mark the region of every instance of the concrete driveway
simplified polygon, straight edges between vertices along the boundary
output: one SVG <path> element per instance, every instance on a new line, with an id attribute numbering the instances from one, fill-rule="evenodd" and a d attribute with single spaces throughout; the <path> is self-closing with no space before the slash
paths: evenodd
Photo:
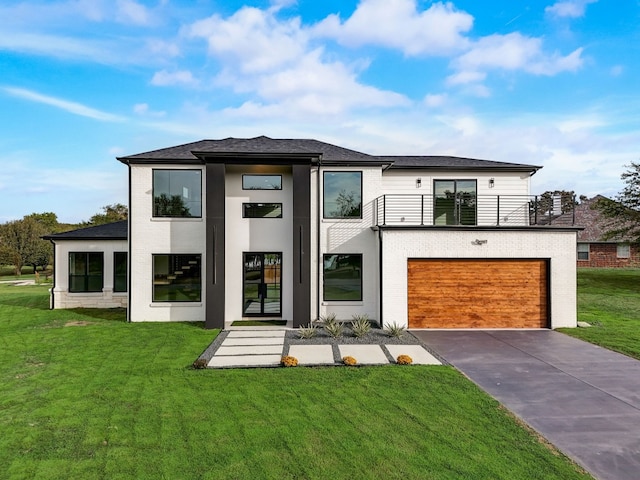
<path id="1" fill-rule="evenodd" d="M 599 479 L 640 479 L 640 362 L 625 356 L 550 330 L 520 331 L 504 330 L 459 331 L 412 330 L 414 335 L 541 434 L 562 451 Z"/>

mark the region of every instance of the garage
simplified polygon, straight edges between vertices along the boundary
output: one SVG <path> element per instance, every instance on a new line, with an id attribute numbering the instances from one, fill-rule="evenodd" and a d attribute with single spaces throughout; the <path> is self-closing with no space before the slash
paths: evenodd
<path id="1" fill-rule="evenodd" d="M 549 321 L 548 293 L 549 289 L 548 272 L 548 261 L 544 259 L 408 259 L 408 324 L 410 328 L 548 328 Z"/>

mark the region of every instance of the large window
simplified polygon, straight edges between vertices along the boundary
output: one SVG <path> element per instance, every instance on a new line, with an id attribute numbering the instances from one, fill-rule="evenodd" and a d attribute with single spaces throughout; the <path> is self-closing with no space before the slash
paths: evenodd
<path id="1" fill-rule="evenodd" d="M 127 292 L 127 252 L 114 252 L 114 283 L 113 292 Z"/>
<path id="2" fill-rule="evenodd" d="M 243 203 L 243 218 L 282 218 L 282 203 Z"/>
<path id="3" fill-rule="evenodd" d="M 323 257 L 323 277 L 324 281 L 323 286 L 323 299 L 326 301 L 358 301 L 362 300 L 362 254 L 325 254 Z"/>
<path id="4" fill-rule="evenodd" d="M 590 247 L 588 243 L 578 243 L 577 246 L 577 258 L 578 260 L 587 261 L 589 260 L 589 255 Z"/>
<path id="5" fill-rule="evenodd" d="M 103 286 L 104 256 L 102 252 L 71 252 L 69 255 L 69 292 L 75 293 L 88 292 L 102 292 Z"/>
<path id="6" fill-rule="evenodd" d="M 242 176 L 242 186 L 243 190 L 282 190 L 282 175 L 250 174 L 246 174 Z"/>
<path id="7" fill-rule="evenodd" d="M 362 172 L 345 172 L 325 171 L 323 179 L 323 214 L 324 218 L 362 218 Z"/>
<path id="8" fill-rule="evenodd" d="M 153 302 L 199 302 L 201 299 L 201 255 L 197 254 L 183 255 L 185 254 L 153 254 Z"/>
<path id="9" fill-rule="evenodd" d="M 434 225 L 477 225 L 477 195 L 476 180 L 434 180 Z"/>
<path id="10" fill-rule="evenodd" d="M 153 212 L 153 217 L 202 217 L 201 198 L 201 170 L 177 170 L 155 169 L 153 172 L 153 195 L 154 199 Z"/>
<path id="11" fill-rule="evenodd" d="M 630 245 L 628 244 L 618 243 L 617 246 L 617 258 L 630 258 Z"/>

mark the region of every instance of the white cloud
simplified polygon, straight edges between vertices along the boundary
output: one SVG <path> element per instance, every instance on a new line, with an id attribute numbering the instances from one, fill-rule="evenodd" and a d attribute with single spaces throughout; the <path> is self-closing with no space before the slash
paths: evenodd
<path id="1" fill-rule="evenodd" d="M 587 5 L 593 3 L 597 2 L 597 0 L 562 0 L 564 1 L 559 1 L 552 5 L 545 8 L 545 13 L 556 18 L 575 18 L 584 17 Z"/>
<path id="2" fill-rule="evenodd" d="M 118 0 L 116 4 L 115 15 L 116 20 L 123 23 L 138 25 L 147 25 L 150 21 L 150 13 L 146 7 L 132 0 Z"/>
<path id="3" fill-rule="evenodd" d="M 188 85 L 195 85 L 198 83 L 190 71 L 183 70 L 179 71 L 169 72 L 165 70 L 161 70 L 154 74 L 151 80 L 151 84 L 157 86 Z"/>
<path id="4" fill-rule="evenodd" d="M 90 118 L 97 120 L 111 122 L 122 122 L 126 120 L 124 117 L 101 111 L 84 105 L 79 103 L 41 94 L 30 90 L 14 87 L 1 87 L 5 92 L 13 96 L 21 98 L 38 103 L 49 105 L 63 110 L 73 114 Z"/>
<path id="5" fill-rule="evenodd" d="M 616 65 L 612 67 L 611 66 L 610 72 L 611 76 L 616 77 L 617 77 L 623 74 L 625 70 L 625 67 L 622 65 Z"/>
<path id="6" fill-rule="evenodd" d="M 167 113 L 164 111 L 152 111 L 147 103 L 139 103 L 134 105 L 133 110 L 135 114 L 146 117 L 164 117 Z"/>
<path id="7" fill-rule="evenodd" d="M 447 102 L 448 98 L 448 94 L 428 94 L 424 97 L 423 101 L 426 106 L 431 108 L 435 108 L 444 106 Z"/>
<path id="8" fill-rule="evenodd" d="M 446 55 L 464 48 L 469 41 L 461 34 L 470 30 L 473 24 L 473 17 L 465 12 L 456 10 L 452 3 L 436 2 L 425 11 L 418 11 L 416 0 L 362 0 L 353 14 L 343 23 L 338 15 L 331 15 L 314 27 L 313 31 L 315 35 L 336 38 L 340 43 L 350 46 L 359 46 L 370 44 L 401 50 L 407 56 L 427 55 Z"/>

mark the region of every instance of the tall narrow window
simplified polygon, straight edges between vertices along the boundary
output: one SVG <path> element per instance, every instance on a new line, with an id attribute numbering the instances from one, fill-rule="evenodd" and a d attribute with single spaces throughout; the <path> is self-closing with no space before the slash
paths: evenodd
<path id="1" fill-rule="evenodd" d="M 127 252 L 114 252 L 114 292 L 127 292 Z"/>
<path id="2" fill-rule="evenodd" d="M 362 254 L 323 254 L 323 299 L 326 301 L 358 301 L 362 300 Z"/>
<path id="3" fill-rule="evenodd" d="M 71 252 L 69 255 L 69 292 L 75 293 L 92 292 L 102 292 L 103 286 L 104 256 L 102 252 Z"/>
<path id="4" fill-rule="evenodd" d="M 362 172 L 346 171 L 348 172 L 325 171 L 323 178 L 323 217 L 329 219 L 352 218 L 362 218 Z"/>
<path id="5" fill-rule="evenodd" d="M 201 182 L 201 170 L 181 170 L 155 169 L 153 172 L 153 217 L 202 217 Z"/>
<path id="6" fill-rule="evenodd" d="M 477 193 L 476 180 L 434 180 L 434 225 L 477 225 Z"/>
<path id="7" fill-rule="evenodd" d="M 199 302 L 201 299 L 201 255 L 197 254 L 186 255 L 176 254 L 153 254 L 153 302 Z"/>
<path id="8" fill-rule="evenodd" d="M 578 243 L 577 246 L 577 260 L 586 261 L 590 260 L 589 259 L 590 247 L 590 243 Z"/>

